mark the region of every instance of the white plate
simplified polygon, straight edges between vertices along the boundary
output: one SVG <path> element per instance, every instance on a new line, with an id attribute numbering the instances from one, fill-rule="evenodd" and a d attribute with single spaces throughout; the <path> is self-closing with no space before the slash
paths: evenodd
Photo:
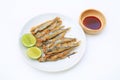
<path id="1" fill-rule="evenodd" d="M 81 59 L 84 53 L 85 49 L 86 42 L 86 38 L 84 33 L 82 29 L 78 24 L 79 23 L 75 23 L 75 21 L 74 21 L 68 17 L 64 16 L 60 14 L 52 13 L 48 14 L 45 14 L 37 16 L 33 18 L 29 21 L 26 24 L 23 28 L 21 32 L 20 37 L 20 39 L 22 35 L 26 33 L 29 33 L 32 26 L 39 24 L 43 22 L 54 18 L 58 16 L 59 17 L 60 17 L 63 22 L 63 26 L 64 25 L 67 27 L 71 27 L 70 32 L 69 30 L 67 34 L 66 35 L 66 36 L 74 38 L 76 38 L 81 41 L 81 42 L 80 46 L 75 49 L 75 50 L 77 53 L 73 55 L 70 56 L 70 58 L 67 58 L 60 60 L 52 62 L 38 62 L 37 60 L 33 60 L 29 58 L 28 57 L 25 52 L 26 52 L 26 48 L 23 46 L 21 42 L 20 43 L 20 48 L 24 57 L 27 62 L 28 63 L 33 67 L 43 71 L 54 72 L 62 71 L 67 70 L 71 68 L 77 64 Z"/>

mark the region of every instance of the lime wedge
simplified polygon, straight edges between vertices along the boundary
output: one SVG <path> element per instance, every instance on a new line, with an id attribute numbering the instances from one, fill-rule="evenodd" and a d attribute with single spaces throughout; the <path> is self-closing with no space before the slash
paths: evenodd
<path id="1" fill-rule="evenodd" d="M 31 47 L 35 45 L 36 41 L 36 39 L 32 34 L 28 33 L 26 35 L 25 33 L 22 37 L 22 41 L 23 45 L 27 47 Z"/>
<path id="2" fill-rule="evenodd" d="M 37 47 L 32 47 L 27 49 L 27 53 L 28 57 L 30 57 L 32 59 L 37 59 L 42 55 L 42 51 Z"/>

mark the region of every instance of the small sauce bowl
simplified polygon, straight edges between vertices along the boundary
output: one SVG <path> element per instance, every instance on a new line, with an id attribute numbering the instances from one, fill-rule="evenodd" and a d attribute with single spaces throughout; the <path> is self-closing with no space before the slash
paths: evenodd
<path id="1" fill-rule="evenodd" d="M 102 31 L 106 24 L 106 20 L 104 16 L 100 11 L 93 9 L 90 9 L 83 11 L 81 15 L 80 16 L 79 22 L 83 29 L 87 34 L 97 34 Z"/>

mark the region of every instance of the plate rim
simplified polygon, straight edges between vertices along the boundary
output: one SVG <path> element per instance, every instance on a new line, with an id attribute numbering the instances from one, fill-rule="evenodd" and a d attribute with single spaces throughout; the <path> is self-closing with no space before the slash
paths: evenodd
<path id="1" fill-rule="evenodd" d="M 80 56 L 82 57 L 78 60 L 80 61 L 75 62 L 77 63 L 72 66 L 71 67 L 58 70 L 54 70 L 54 71 L 49 70 L 39 69 L 33 65 L 26 59 L 25 55 L 22 54 L 24 57 L 25 62 L 27 62 L 27 64 L 36 69 L 41 71 L 48 72 L 60 72 L 67 71 L 74 67 L 78 64 L 79 64 L 79 63 L 85 54 L 86 44 L 86 36 L 81 26 L 77 24 L 72 18 L 62 14 L 58 13 L 46 13 L 42 14 L 39 14 L 31 18 L 29 18 L 31 19 L 27 21 L 22 28 L 20 32 L 19 43 L 19 48 L 21 44 L 20 38 L 21 40 L 21 37 L 22 31 L 27 24 L 36 18 L 42 16 L 47 15 L 51 15 L 56 14 L 54 15 L 62 16 L 71 20 L 75 22 L 72 22 L 76 24 L 79 26 L 80 26 L 80 28 L 82 32 L 82 33 L 84 36 L 84 48 L 82 49 L 84 49 L 82 53 L 84 53 Z M 23 53 L 22 50 L 21 52 Z"/>

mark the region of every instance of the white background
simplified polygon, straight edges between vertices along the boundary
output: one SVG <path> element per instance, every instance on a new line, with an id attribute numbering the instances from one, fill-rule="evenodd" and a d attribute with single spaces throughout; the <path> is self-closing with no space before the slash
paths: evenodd
<path id="1" fill-rule="evenodd" d="M 120 80 L 120 28 L 120 11 L 119 6 L 120 8 L 119 0 L 68 0 L 0 0 L 0 80 Z M 81 12 L 89 8 L 94 8 L 100 10 L 105 15 L 107 22 L 107 24 L 103 32 L 98 35 L 86 35 L 87 39 L 87 45 L 84 57 L 82 59 L 78 65 L 69 71 L 57 73 L 48 73 L 39 71 L 26 64 L 23 58 L 23 56 L 20 52 L 18 41 L 19 37 L 19 34 L 25 23 L 33 17 L 39 14 L 48 13 L 52 12 L 53 13 L 60 13 L 64 15 L 66 15 L 72 18 L 77 22 L 78 22 Z"/>

